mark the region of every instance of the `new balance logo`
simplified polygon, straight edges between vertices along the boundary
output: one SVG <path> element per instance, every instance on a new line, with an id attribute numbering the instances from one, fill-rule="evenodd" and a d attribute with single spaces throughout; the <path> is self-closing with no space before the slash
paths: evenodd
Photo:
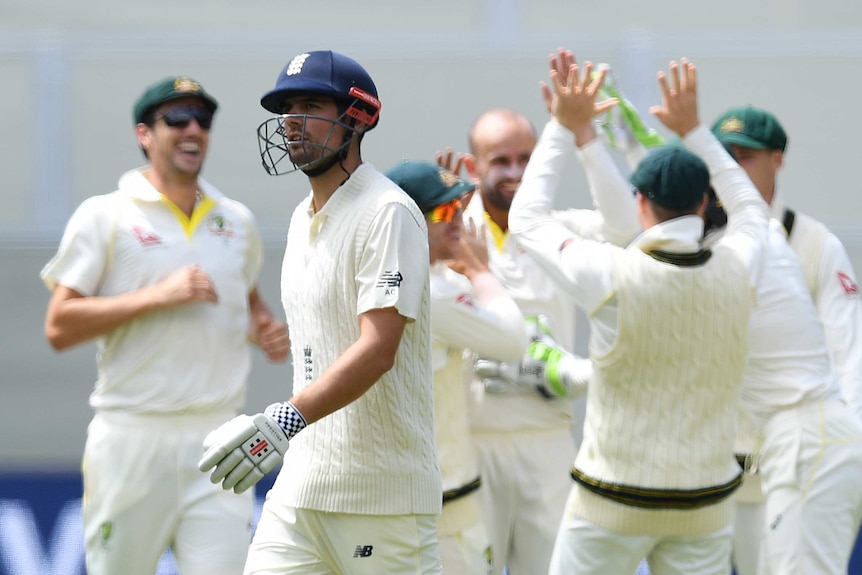
<path id="1" fill-rule="evenodd" d="M 403 279 L 403 277 L 399 271 L 385 271 L 380 277 L 376 287 L 399 287 Z"/>
<path id="2" fill-rule="evenodd" d="M 370 557 L 372 554 L 373 546 L 369 545 L 364 546 L 360 545 L 355 547 L 355 551 L 353 557 L 356 558 L 361 558 Z"/>

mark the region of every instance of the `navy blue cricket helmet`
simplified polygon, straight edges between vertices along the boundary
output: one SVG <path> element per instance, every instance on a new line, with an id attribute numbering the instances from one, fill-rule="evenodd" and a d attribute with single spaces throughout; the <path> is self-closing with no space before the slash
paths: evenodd
<path id="1" fill-rule="evenodd" d="M 381 105 L 375 84 L 365 69 L 351 58 L 333 51 L 309 51 L 296 56 L 283 68 L 276 80 L 275 87 L 260 98 L 262 107 L 278 116 L 263 122 L 258 128 L 259 144 L 263 166 L 269 175 L 279 175 L 300 170 L 311 176 L 323 173 L 347 153 L 347 148 L 355 133 L 361 142 L 362 134 L 377 126 Z M 348 135 L 341 144 L 329 144 L 334 132 L 331 128 L 325 142 L 314 143 L 305 141 L 304 137 L 291 140 L 283 124 L 288 118 L 325 119 L 316 116 L 287 114 L 283 104 L 287 98 L 308 95 L 315 95 L 333 98 L 342 113 L 338 119 L 329 121 L 348 130 Z M 291 149 L 303 149 L 303 159 L 291 157 Z M 365 127 L 361 130 L 357 129 L 356 122 L 361 122 Z M 315 148 L 319 151 L 315 154 L 311 150 Z"/>
<path id="2" fill-rule="evenodd" d="M 284 68 L 279 75 L 274 88 L 263 95 L 260 104 L 269 111 L 278 114 L 282 113 L 281 105 L 287 97 L 302 94 L 315 94 L 327 96 L 348 105 L 347 115 L 368 125 L 367 131 L 376 126 L 381 106 L 376 86 L 367 71 L 356 61 L 340 53 L 328 50 L 307 52 L 294 57 Z"/>

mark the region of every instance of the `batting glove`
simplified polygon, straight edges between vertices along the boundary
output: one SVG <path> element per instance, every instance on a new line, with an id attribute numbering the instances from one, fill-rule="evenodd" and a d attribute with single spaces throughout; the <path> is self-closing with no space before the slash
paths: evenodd
<path id="1" fill-rule="evenodd" d="M 239 415 L 208 434 L 204 441 L 204 455 L 197 465 L 203 473 L 213 468 L 210 478 L 213 483 L 221 483 L 225 490 L 232 489 L 237 493 L 242 493 L 254 485 L 282 462 L 284 454 L 289 446 L 289 439 L 307 425 L 305 420 L 299 411 L 289 402 L 272 404 L 264 412 L 253 416 Z"/>

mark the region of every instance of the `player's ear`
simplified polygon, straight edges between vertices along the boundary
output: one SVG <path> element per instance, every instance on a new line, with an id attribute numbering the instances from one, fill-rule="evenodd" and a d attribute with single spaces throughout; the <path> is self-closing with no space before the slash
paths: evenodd
<path id="1" fill-rule="evenodd" d="M 138 123 L 135 129 L 135 133 L 140 146 L 144 149 L 148 149 L 152 139 L 152 132 L 151 128 L 147 125 L 143 123 Z"/>
<path id="2" fill-rule="evenodd" d="M 783 157 L 784 153 L 779 150 L 774 150 L 772 154 L 772 161 L 774 169 L 776 170 L 782 167 L 783 163 Z"/>

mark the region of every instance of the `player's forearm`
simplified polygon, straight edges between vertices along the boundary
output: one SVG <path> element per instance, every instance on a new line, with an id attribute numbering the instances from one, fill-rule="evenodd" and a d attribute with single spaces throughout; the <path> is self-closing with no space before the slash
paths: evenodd
<path id="1" fill-rule="evenodd" d="M 372 309 L 359 315 L 359 336 L 318 378 L 289 400 L 310 424 L 353 402 L 371 388 L 394 364 L 407 318 L 401 315 L 395 307 Z"/>
<path id="2" fill-rule="evenodd" d="M 254 288 L 249 294 L 248 298 L 249 306 L 249 317 L 248 340 L 259 346 L 259 339 L 258 335 L 261 327 L 270 324 L 274 319 L 270 309 L 260 296 L 257 288 Z"/>
<path id="3" fill-rule="evenodd" d="M 110 333 L 142 315 L 158 307 L 158 301 L 148 289 L 140 290 L 115 296 L 75 297 L 66 298 L 54 297 L 49 307 L 45 325 L 46 337 L 54 349 L 60 351 Z"/>
<path id="4" fill-rule="evenodd" d="M 711 132 L 704 125 L 699 125 L 682 139 L 687 147 L 703 159 L 709 170 L 711 183 L 728 216 L 728 224 L 722 241 L 734 244 L 736 250 L 745 260 L 751 271 L 751 280 L 753 285 L 757 284 L 759 275 L 760 263 L 769 228 L 769 217 L 768 206 L 745 172 L 731 157 Z"/>
<path id="5" fill-rule="evenodd" d="M 303 416 L 308 425 L 352 403 L 368 391 L 394 365 L 394 355 L 379 352 L 371 342 L 360 339 L 351 346 L 323 372 L 319 378 L 289 400 Z"/>
<path id="6" fill-rule="evenodd" d="M 580 149 L 578 155 L 584 167 L 594 207 L 600 212 L 603 220 L 603 240 L 622 246 L 627 244 L 642 231 L 636 212 L 636 207 L 631 184 L 623 177 L 604 144 L 598 140 L 588 146 Z"/>

